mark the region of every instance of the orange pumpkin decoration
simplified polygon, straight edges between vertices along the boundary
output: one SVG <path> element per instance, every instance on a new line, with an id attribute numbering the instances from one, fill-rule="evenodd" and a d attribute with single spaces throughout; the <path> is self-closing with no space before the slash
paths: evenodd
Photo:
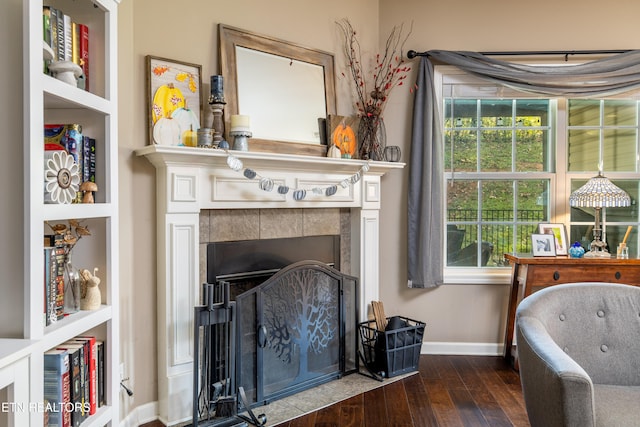
<path id="1" fill-rule="evenodd" d="M 356 149 L 356 138 L 355 133 L 351 127 L 345 124 L 344 119 L 334 130 L 331 136 L 331 142 L 340 149 L 343 158 L 351 158 L 355 155 Z"/>

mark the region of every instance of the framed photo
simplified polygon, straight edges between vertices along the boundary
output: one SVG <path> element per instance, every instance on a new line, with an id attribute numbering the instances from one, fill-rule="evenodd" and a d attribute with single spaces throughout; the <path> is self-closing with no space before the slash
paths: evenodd
<path id="1" fill-rule="evenodd" d="M 539 226 L 539 232 L 542 234 L 550 234 L 555 237 L 555 241 L 556 255 L 568 255 L 568 248 L 567 235 L 566 230 L 564 224 L 542 224 L 542 222 Z"/>
<path id="2" fill-rule="evenodd" d="M 551 234 L 531 234 L 532 244 L 532 250 L 534 256 L 556 256 L 556 250 L 555 237 Z"/>
<path id="3" fill-rule="evenodd" d="M 148 144 L 173 145 L 193 145 L 201 122 L 203 106 L 201 91 L 202 82 L 201 77 L 201 65 L 194 64 L 147 55 L 146 61 L 148 136 Z"/>

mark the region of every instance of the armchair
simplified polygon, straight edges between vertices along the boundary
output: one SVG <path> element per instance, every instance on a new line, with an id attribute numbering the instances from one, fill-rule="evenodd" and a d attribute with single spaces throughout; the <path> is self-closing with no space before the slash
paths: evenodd
<path id="1" fill-rule="evenodd" d="M 519 304 L 516 314 L 516 336 L 522 389 L 528 415 L 532 427 L 568 426 L 573 427 L 608 426 L 631 426 L 640 424 L 640 323 L 640 287 L 607 283 L 574 283 L 547 287 L 527 297 Z"/>

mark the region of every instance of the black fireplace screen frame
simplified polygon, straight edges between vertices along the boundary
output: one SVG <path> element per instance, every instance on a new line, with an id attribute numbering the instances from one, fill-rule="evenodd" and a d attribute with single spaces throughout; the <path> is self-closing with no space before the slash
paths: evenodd
<path id="1" fill-rule="evenodd" d="M 357 322 L 359 318 L 358 308 L 359 280 L 315 260 L 304 260 L 283 268 L 262 284 L 236 297 L 236 346 L 235 381 L 238 387 L 244 387 L 251 407 L 260 406 L 318 385 L 359 371 Z M 272 379 L 274 372 L 279 373 Z"/>

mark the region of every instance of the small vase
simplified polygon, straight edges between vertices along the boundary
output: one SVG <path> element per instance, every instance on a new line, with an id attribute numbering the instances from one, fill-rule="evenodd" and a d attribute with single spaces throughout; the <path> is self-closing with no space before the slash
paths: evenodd
<path id="1" fill-rule="evenodd" d="M 384 151 L 386 144 L 386 131 L 382 117 L 374 115 L 361 117 L 358 129 L 359 153 L 359 158 L 363 160 L 384 160 Z"/>
<path id="2" fill-rule="evenodd" d="M 583 248 L 579 242 L 575 242 L 569 249 L 569 254 L 571 258 L 581 258 L 583 257 L 585 253 L 585 249 Z"/>
<path id="3" fill-rule="evenodd" d="M 74 313 L 80 310 L 81 279 L 78 271 L 73 266 L 69 260 L 66 261 L 64 272 L 64 309 L 65 313 Z"/>

